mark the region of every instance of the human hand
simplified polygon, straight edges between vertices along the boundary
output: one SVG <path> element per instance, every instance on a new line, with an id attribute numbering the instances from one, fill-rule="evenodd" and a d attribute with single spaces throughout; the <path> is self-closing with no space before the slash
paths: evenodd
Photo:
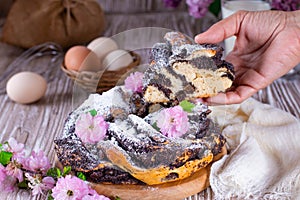
<path id="1" fill-rule="evenodd" d="M 225 58 L 225 60 L 232 63 L 235 69 L 236 77 L 231 89 L 225 93 L 221 93 L 214 97 L 212 97 L 204 100 L 211 104 L 229 104 L 240 103 L 251 96 L 259 90 L 266 87 L 278 78 L 285 74 L 300 62 L 300 11 L 289 12 L 277 11 L 261 11 L 257 12 L 245 11 L 240 11 L 215 24 L 206 31 L 196 36 L 194 40 L 198 43 L 218 43 L 231 36 L 236 36 L 236 41 L 233 49 Z"/>

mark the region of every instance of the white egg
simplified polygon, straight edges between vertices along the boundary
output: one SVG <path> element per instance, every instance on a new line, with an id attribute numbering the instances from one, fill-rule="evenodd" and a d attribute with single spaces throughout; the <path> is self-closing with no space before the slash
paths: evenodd
<path id="1" fill-rule="evenodd" d="M 118 49 L 118 45 L 117 44 L 113 39 L 106 37 L 99 37 L 95 39 L 88 44 L 87 47 L 89 49 L 96 53 L 96 54 L 101 61 L 102 63 L 102 61 L 107 54 L 113 51 Z"/>
<path id="2" fill-rule="evenodd" d="M 40 75 L 32 72 L 21 72 L 12 76 L 8 81 L 6 85 L 6 91 L 9 98 L 14 101 L 21 104 L 27 104 L 32 103 L 37 101 L 42 97 L 43 97 L 46 91 L 47 87 L 47 83 L 45 79 Z"/>
<path id="3" fill-rule="evenodd" d="M 103 60 L 102 66 L 107 70 L 110 71 L 115 71 L 120 69 L 126 67 L 133 62 L 133 59 L 131 55 L 125 50 L 119 49 L 109 53 Z"/>

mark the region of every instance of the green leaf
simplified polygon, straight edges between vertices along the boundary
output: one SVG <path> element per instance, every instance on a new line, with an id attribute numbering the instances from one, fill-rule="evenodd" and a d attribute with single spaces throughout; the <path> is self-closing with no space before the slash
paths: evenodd
<path id="1" fill-rule="evenodd" d="M 86 181 L 86 176 L 81 172 L 77 172 L 77 177 L 83 180 L 84 181 Z"/>
<path id="2" fill-rule="evenodd" d="M 188 112 L 192 112 L 192 111 L 195 106 L 194 104 L 186 100 L 182 101 L 181 101 L 179 105 L 182 107 L 184 111 Z"/>
<path id="3" fill-rule="evenodd" d="M 89 111 L 90 113 L 93 117 L 97 115 L 97 111 L 94 109 Z"/>
<path id="4" fill-rule="evenodd" d="M 121 200 L 121 198 L 117 196 L 116 195 L 115 200 Z"/>
<path id="5" fill-rule="evenodd" d="M 54 200 L 53 196 L 52 195 L 52 190 L 48 190 L 48 196 L 47 200 Z"/>
<path id="6" fill-rule="evenodd" d="M 18 188 L 23 189 L 27 189 L 28 187 L 28 185 L 25 179 L 24 181 L 20 182 L 17 184 Z"/>
<path id="7" fill-rule="evenodd" d="M 0 162 L 2 165 L 6 165 L 9 164 L 10 160 L 13 155 L 13 153 L 4 151 L 1 151 L 0 154 Z"/>
<path id="8" fill-rule="evenodd" d="M 160 131 L 160 129 L 157 125 L 157 122 L 154 122 L 154 124 L 152 124 L 152 126 L 155 130 Z"/>
<path id="9" fill-rule="evenodd" d="M 47 176 L 50 176 L 54 178 L 58 178 L 61 177 L 61 172 L 59 168 L 55 167 L 54 168 L 50 168 L 47 172 Z"/>
<path id="10" fill-rule="evenodd" d="M 61 171 L 59 168 L 56 168 L 57 177 L 60 178 L 62 176 Z"/>
<path id="11" fill-rule="evenodd" d="M 47 200 L 54 200 L 53 196 L 52 195 L 48 195 L 48 196 Z"/>
<path id="12" fill-rule="evenodd" d="M 69 174 L 70 171 L 71 173 L 71 166 L 66 166 L 63 168 L 63 172 L 62 176 L 64 177 Z"/>

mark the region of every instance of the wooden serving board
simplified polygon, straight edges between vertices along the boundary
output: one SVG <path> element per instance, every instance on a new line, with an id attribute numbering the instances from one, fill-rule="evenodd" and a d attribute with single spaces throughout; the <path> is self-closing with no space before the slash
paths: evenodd
<path id="1" fill-rule="evenodd" d="M 165 200 L 169 199 L 176 200 L 181 200 L 185 198 L 198 193 L 206 189 L 209 185 L 209 178 L 210 170 L 212 163 L 207 166 L 191 176 L 185 179 L 178 181 L 163 184 L 148 186 L 150 185 L 124 185 L 102 184 L 92 184 L 92 187 L 100 194 L 104 195 L 113 199 L 117 196 L 121 198 L 121 200 Z M 217 155 L 214 159 L 215 162 L 222 157 L 228 152 L 224 146 L 221 153 Z"/>
<path id="2" fill-rule="evenodd" d="M 207 167 L 203 168 L 196 173 L 189 177 L 185 179 L 178 181 L 156 185 L 126 185 L 104 184 L 100 184 L 90 183 L 94 190 L 95 190 L 100 194 L 108 197 L 112 199 L 112 200 L 119 196 L 121 200 L 166 200 L 170 199 L 175 200 L 180 200 L 198 193 L 206 189 L 209 185 L 209 178 L 210 170 L 212 163 L 220 159 L 226 154 L 227 154 L 227 150 L 224 145 L 222 150 Z M 56 166 L 60 168 L 64 168 L 63 167 L 56 156 Z"/>
<path id="3" fill-rule="evenodd" d="M 209 172 L 210 166 L 206 166 L 208 167 L 202 169 L 196 173 L 192 176 L 180 181 L 151 186 L 145 185 L 120 185 L 98 184 L 92 184 L 92 186 L 98 193 L 109 197 L 113 199 L 114 197 L 118 196 L 122 200 L 165 200 L 169 199 L 176 200 L 181 200 L 187 197 L 197 193 L 203 190 L 209 186 Z"/>

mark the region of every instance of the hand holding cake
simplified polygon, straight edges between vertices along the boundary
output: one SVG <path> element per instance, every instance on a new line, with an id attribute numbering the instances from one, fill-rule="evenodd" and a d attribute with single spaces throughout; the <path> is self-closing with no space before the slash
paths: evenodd
<path id="1" fill-rule="evenodd" d="M 231 36 L 237 37 L 233 51 L 227 55 L 226 60 L 232 63 L 235 68 L 236 78 L 233 84 L 234 88 L 230 91 L 223 93 L 211 98 L 206 99 L 207 102 L 214 104 L 228 104 L 239 103 L 251 96 L 259 90 L 264 88 L 270 84 L 275 80 L 285 74 L 300 62 L 300 58 L 299 54 L 300 50 L 300 22 L 299 24 L 300 11 L 287 12 L 277 11 L 268 11 L 258 12 L 240 11 L 217 23 L 205 32 L 200 34 L 195 37 L 196 43 L 218 43 Z"/>

